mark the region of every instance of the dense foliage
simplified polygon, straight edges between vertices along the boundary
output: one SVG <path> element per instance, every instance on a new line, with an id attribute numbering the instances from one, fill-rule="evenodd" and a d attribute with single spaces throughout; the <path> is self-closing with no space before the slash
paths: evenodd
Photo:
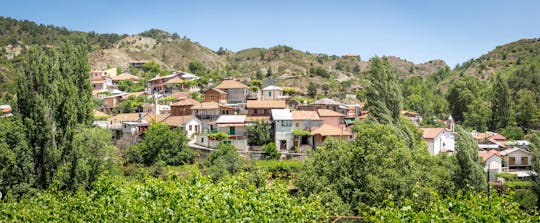
<path id="1" fill-rule="evenodd" d="M 258 187 L 242 174 L 215 183 L 195 171 L 183 179 L 172 175 L 169 180 L 154 179 L 148 178 L 143 181 L 126 180 L 121 178 L 109 177 L 104 177 L 97 181 L 92 190 L 86 191 L 80 191 L 72 194 L 53 191 L 47 191 L 36 196 L 24 199 L 19 202 L 0 202 L 0 222 L 6 222 L 20 221 L 27 222 L 70 222 L 74 221 L 93 222 L 195 222 L 228 221 L 294 222 L 317 221 L 324 221 L 328 216 L 321 206 L 316 200 L 311 201 L 291 197 L 287 192 L 286 185 L 275 185 L 271 187 Z"/>
<path id="2" fill-rule="evenodd" d="M 134 145 L 134 153 L 137 153 L 133 157 L 138 157 L 131 161 L 139 161 L 147 165 L 151 165 L 160 162 L 170 165 L 179 165 L 193 162 L 195 153 L 192 149 L 188 147 L 187 143 L 189 140 L 186 135 L 185 131 L 181 130 L 180 128 L 170 129 L 170 127 L 161 123 L 155 123 L 150 126 L 148 130 L 144 132 L 144 136 L 142 137 L 142 141 Z"/>

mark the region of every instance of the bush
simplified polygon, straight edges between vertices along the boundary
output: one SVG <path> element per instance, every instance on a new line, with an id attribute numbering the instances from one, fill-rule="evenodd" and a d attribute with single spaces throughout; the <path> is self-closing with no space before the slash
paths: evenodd
<path id="1" fill-rule="evenodd" d="M 229 135 L 223 132 L 214 132 L 216 133 L 211 133 L 209 134 L 209 138 L 212 140 L 221 140 L 228 139 Z"/>
<path id="2" fill-rule="evenodd" d="M 280 158 L 281 157 L 281 153 L 277 150 L 275 143 L 272 142 L 272 143 L 267 144 L 263 146 L 263 151 L 267 156 L 269 159 L 273 159 L 275 160 Z"/>
<path id="3" fill-rule="evenodd" d="M 244 160 L 240 156 L 234 146 L 222 142 L 218 144 L 217 150 L 215 150 L 209 155 L 208 159 L 201 163 L 203 167 L 205 167 L 206 172 L 212 179 L 216 181 L 228 175 L 232 175 L 240 171 L 241 168 L 244 164 Z"/>
<path id="4" fill-rule="evenodd" d="M 185 132 L 177 128 L 172 130 L 166 125 L 159 123 L 154 123 L 145 133 L 141 142 L 135 145 L 135 149 L 142 159 L 142 162 L 146 165 L 152 165 L 158 161 L 162 161 L 169 165 L 179 165 L 192 163 L 195 155 L 195 153 L 187 144 L 188 140 Z M 136 155 L 131 156 L 135 158 L 139 156 L 135 154 Z"/>

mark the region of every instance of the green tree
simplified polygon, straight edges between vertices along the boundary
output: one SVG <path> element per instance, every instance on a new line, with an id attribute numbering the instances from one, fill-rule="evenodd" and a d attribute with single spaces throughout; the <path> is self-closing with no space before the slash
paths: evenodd
<path id="1" fill-rule="evenodd" d="M 395 124 L 399 122 L 400 118 L 400 111 L 402 108 L 402 95 L 397 75 L 386 58 L 381 59 L 377 57 L 371 58 L 371 65 L 367 72 L 367 78 L 370 82 L 366 88 L 366 96 L 367 98 L 366 109 L 370 111 L 369 120 L 374 121 L 377 123 L 386 124 Z"/>
<path id="2" fill-rule="evenodd" d="M 271 125 L 269 122 L 265 121 L 257 121 L 246 127 L 248 142 L 249 145 L 258 146 L 262 146 L 267 144 L 271 142 L 272 140 L 271 135 L 270 137 L 271 129 Z"/>
<path id="3" fill-rule="evenodd" d="M 268 78 L 272 76 L 273 72 L 272 73 L 272 68 L 270 66 L 267 68 L 266 77 Z"/>
<path id="4" fill-rule="evenodd" d="M 142 111 L 142 106 L 144 103 L 144 97 L 142 96 L 137 97 L 133 96 L 129 96 L 128 99 L 118 104 L 113 110 L 114 113 L 131 113 L 138 112 Z"/>
<path id="5" fill-rule="evenodd" d="M 480 163 L 480 160 L 478 154 L 478 147 L 471 135 L 462 128 L 458 126 L 456 130 L 458 134 L 458 140 L 456 144 L 456 155 L 457 169 L 453 178 L 455 184 L 458 189 L 465 190 L 472 190 L 480 192 L 485 190 L 487 186 L 487 180 L 486 175 Z"/>
<path id="6" fill-rule="evenodd" d="M 511 101 L 510 90 L 506 81 L 507 80 L 503 80 L 500 74 L 496 74 L 491 93 L 491 116 L 490 129 L 495 130 L 506 127 L 510 118 L 511 110 Z"/>
<path id="7" fill-rule="evenodd" d="M 222 142 L 218 144 L 217 150 L 213 151 L 209 156 L 202 164 L 206 169 L 211 178 L 215 180 L 218 180 L 228 175 L 232 175 L 238 173 L 243 165 L 245 164 L 245 159 L 241 158 L 234 146 Z"/>
<path id="8" fill-rule="evenodd" d="M 193 61 L 189 63 L 188 67 L 191 73 L 198 75 L 205 75 L 206 71 L 206 70 L 203 64 L 199 61 Z"/>
<path id="9" fill-rule="evenodd" d="M 161 68 L 159 67 L 161 67 L 157 62 L 153 61 L 150 61 L 143 64 L 142 69 L 144 72 L 144 76 L 147 80 L 148 79 L 152 78 L 160 74 Z"/>
<path id="10" fill-rule="evenodd" d="M 59 50 L 51 49 L 46 51 L 35 47 L 30 48 L 25 54 L 22 67 L 19 71 L 17 77 L 17 109 L 20 113 L 27 128 L 27 135 L 29 143 L 33 150 L 33 155 L 35 163 L 34 170 L 37 178 L 36 183 L 39 188 L 47 188 L 56 174 L 59 166 L 70 161 L 65 159 L 71 152 L 71 142 L 73 138 L 74 127 L 78 124 L 89 125 L 92 121 L 92 105 L 87 57 L 83 49 L 68 46 Z"/>
<path id="11" fill-rule="evenodd" d="M 308 95 L 312 98 L 316 99 L 317 93 L 317 84 L 313 83 L 314 82 L 309 82 L 307 90 Z"/>
<path id="12" fill-rule="evenodd" d="M 59 168 L 59 172 L 55 178 L 55 186 L 59 189 L 75 190 L 81 188 L 90 189 L 95 181 L 102 172 L 114 170 L 116 163 L 115 147 L 111 145 L 110 139 L 112 138 L 110 131 L 99 128 L 88 128 L 81 126 L 76 129 L 72 143 L 72 150 L 67 158 L 71 162 L 66 162 Z"/>
<path id="13" fill-rule="evenodd" d="M 535 173 L 540 173 L 540 133 L 538 132 L 534 132 L 536 133 L 531 134 L 528 138 L 531 144 L 530 146 L 530 150 L 533 154 L 532 164 L 531 166 L 533 171 L 537 172 Z M 536 201 L 536 208 L 540 210 L 540 174 L 533 174 L 530 179 L 533 183 L 533 190 L 537 198 Z"/>
<path id="14" fill-rule="evenodd" d="M 426 173 L 433 167 L 426 161 L 422 161 L 422 165 L 419 165 L 420 157 L 430 160 L 427 150 L 422 151 L 415 151 L 408 148 L 405 141 L 397 135 L 398 129 L 391 125 L 371 124 L 362 123 L 355 128 L 357 136 L 354 142 L 350 143 L 339 140 L 327 140 L 323 146 L 317 148 L 306 161 L 302 170 L 295 181 L 302 195 L 306 196 L 315 195 L 323 195 L 330 192 L 338 194 L 334 199 L 340 200 L 351 207 L 351 211 L 359 210 L 367 205 L 374 205 L 381 204 L 385 198 L 400 203 L 415 196 L 422 198 L 429 199 L 429 190 L 423 188 L 430 188 L 433 184 L 425 182 L 432 180 Z"/>
<path id="15" fill-rule="evenodd" d="M 481 82 L 477 78 L 470 76 L 466 76 L 456 80 L 451 83 L 448 91 L 447 100 L 450 107 L 452 117 L 457 121 L 464 121 L 464 113 L 469 111 L 469 106 L 478 96 L 481 88 L 483 87 Z"/>
<path id="16" fill-rule="evenodd" d="M 508 127 L 499 130 L 499 133 L 506 137 L 509 140 L 520 140 L 524 138 L 525 134 L 521 128 L 519 127 L 513 126 L 506 126 Z"/>
<path id="17" fill-rule="evenodd" d="M 464 120 L 463 124 L 465 127 L 469 127 L 481 132 L 488 130 L 488 126 L 490 119 L 491 115 L 491 111 L 489 107 L 486 102 L 484 102 L 481 98 L 477 98 L 470 103 L 467 107 L 467 112 L 464 113 Z"/>
<path id="18" fill-rule="evenodd" d="M 535 97 L 536 97 L 535 92 L 525 89 L 518 89 L 516 96 L 515 105 L 515 109 L 517 114 L 516 117 L 516 121 L 519 126 L 525 129 L 528 129 L 535 126 L 533 120 L 538 110 Z"/>
<path id="19" fill-rule="evenodd" d="M 17 197 L 24 194 L 30 190 L 34 183 L 34 163 L 32 150 L 27 141 L 25 128 L 21 120 L 17 117 L 10 117 L 8 118 L 0 118 L 0 193 L 8 197 L 13 196 Z"/>
<path id="20" fill-rule="evenodd" d="M 195 155 L 193 150 L 187 145 L 188 139 L 184 131 L 178 128 L 172 130 L 166 125 L 159 123 L 153 123 L 145 133 L 141 142 L 135 145 L 136 149 L 139 153 L 143 163 L 146 165 L 151 165 L 156 163 L 162 161 L 169 165 L 179 165 L 192 163 Z"/>

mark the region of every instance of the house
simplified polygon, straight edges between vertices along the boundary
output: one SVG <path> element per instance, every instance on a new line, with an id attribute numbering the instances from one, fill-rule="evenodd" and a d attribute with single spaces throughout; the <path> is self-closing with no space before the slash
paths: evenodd
<path id="1" fill-rule="evenodd" d="M 210 123 L 210 132 L 222 132 L 227 134 L 228 138 L 222 140 L 212 139 L 209 134 L 205 134 L 198 136 L 196 142 L 197 144 L 212 148 L 216 148 L 218 144 L 222 141 L 225 143 L 228 143 L 234 146 L 239 151 L 247 152 L 248 150 L 247 138 L 246 134 L 247 132 L 245 118 L 246 120 L 246 115 L 222 115 L 214 122 Z"/>
<path id="2" fill-rule="evenodd" d="M 290 148 L 292 148 L 294 144 L 293 140 L 294 138 L 293 133 L 293 117 L 291 111 L 288 109 L 271 109 L 271 116 L 270 120 L 272 124 L 273 136 L 275 143 L 276 147 L 280 150 L 289 152 Z"/>
<path id="3" fill-rule="evenodd" d="M 124 123 L 129 122 L 144 123 L 148 123 L 152 121 L 152 117 L 149 114 L 145 113 L 123 113 L 112 116 L 112 117 L 107 119 L 107 129 L 111 130 L 113 134 L 113 139 L 117 140 L 123 137 L 124 136 L 124 132 L 129 132 L 132 130 L 124 130 L 124 128 L 130 128 L 135 125 L 131 124 L 127 126 L 124 125 Z"/>
<path id="4" fill-rule="evenodd" d="M 268 100 L 280 100 L 285 99 L 283 96 L 283 89 L 279 87 L 275 86 L 267 86 L 261 90 L 261 100 L 265 101 Z"/>
<path id="5" fill-rule="evenodd" d="M 92 89 L 95 90 L 104 90 L 106 89 L 106 85 L 105 81 L 107 80 L 104 79 L 93 79 L 95 80 L 91 80 Z"/>
<path id="6" fill-rule="evenodd" d="M 482 158 L 482 163 L 484 166 L 484 170 L 488 175 L 488 181 L 493 182 L 497 181 L 497 173 L 503 172 L 502 171 L 502 161 L 501 156 L 499 152 L 495 150 L 491 150 L 489 151 L 478 151 L 478 156 Z"/>
<path id="7" fill-rule="evenodd" d="M 175 103 L 174 103 L 170 105 L 171 109 L 171 115 L 174 116 L 192 115 L 192 107 L 201 103 L 191 98 L 188 98 Z"/>
<path id="8" fill-rule="evenodd" d="M 525 140 L 513 140 L 515 141 L 510 141 L 506 143 L 507 148 L 508 146 L 513 147 L 517 147 L 528 150 L 531 143 L 529 141 Z"/>
<path id="9" fill-rule="evenodd" d="M 408 119 L 414 124 L 417 126 L 420 126 L 421 121 L 422 123 L 422 118 L 418 113 L 410 111 L 402 110 L 399 112 Z"/>
<path id="10" fill-rule="evenodd" d="M 490 132 L 488 131 L 486 132 L 472 132 L 471 134 L 477 143 L 480 149 L 486 150 L 495 149 L 499 151 L 503 150 L 506 146 L 506 141 L 508 140 L 504 136 L 494 132 Z"/>
<path id="11" fill-rule="evenodd" d="M 308 110 L 315 111 L 319 109 L 326 109 L 342 113 L 342 114 L 346 114 L 346 107 L 344 111 L 343 104 L 334 100 L 328 98 L 324 98 L 315 101 L 312 103 L 308 105 L 301 105 L 297 108 L 300 110 Z"/>
<path id="12" fill-rule="evenodd" d="M 428 150 L 431 155 L 436 155 L 442 152 L 446 152 L 451 153 L 455 151 L 455 138 L 453 133 L 450 129 L 444 128 L 420 128 L 423 132 L 422 139 L 427 142 Z"/>
<path id="13" fill-rule="evenodd" d="M 112 83 L 115 87 L 116 86 L 118 82 L 123 81 L 130 81 L 136 83 L 141 80 L 141 78 L 137 76 L 129 74 L 130 73 L 122 73 L 122 74 L 112 77 L 111 76 Z"/>
<path id="14" fill-rule="evenodd" d="M 170 88 L 167 88 L 167 82 L 176 77 L 178 77 L 178 73 L 174 73 L 169 75 L 163 76 L 157 75 L 157 76 L 147 81 L 147 83 L 146 92 L 151 94 L 155 93 L 166 94 L 170 94 L 172 93 Z"/>
<path id="15" fill-rule="evenodd" d="M 227 97 L 228 93 L 219 89 L 213 88 L 208 90 L 205 93 L 205 101 L 208 102 L 215 102 L 221 104 L 226 104 L 227 102 Z"/>
<path id="16" fill-rule="evenodd" d="M 334 110 L 324 109 L 318 109 L 317 112 L 320 118 L 322 119 L 323 123 L 324 124 L 331 125 L 336 127 L 340 127 L 340 126 L 345 124 L 344 117 L 345 119 L 345 115 L 341 113 L 333 111 Z"/>
<path id="17" fill-rule="evenodd" d="M 509 170 L 512 169 L 530 169 L 530 168 L 532 164 L 533 154 L 529 151 L 521 148 L 515 147 L 513 148 L 508 149 L 501 151 L 500 150 L 500 154 L 503 159 L 504 167 Z"/>
<path id="18" fill-rule="evenodd" d="M 248 100 L 247 103 L 246 107 L 248 111 L 248 115 L 251 116 L 270 116 L 271 114 L 271 110 L 274 109 L 282 109 L 286 108 L 286 104 L 285 101 L 281 100 L 255 101 L 257 100 Z"/>
<path id="19" fill-rule="evenodd" d="M 223 80 L 219 85 L 215 87 L 215 88 L 223 91 L 228 93 L 227 99 L 227 103 L 231 104 L 246 103 L 247 96 L 249 95 L 249 90 L 250 88 L 246 85 L 236 80 Z"/>
<path id="20" fill-rule="evenodd" d="M 10 105 L 4 104 L 5 105 L 0 105 L 0 117 L 9 117 L 13 116 L 12 111 L 12 107 Z"/>
<path id="21" fill-rule="evenodd" d="M 124 96 L 128 95 L 124 93 L 122 94 L 120 94 L 109 96 L 104 97 L 103 100 L 102 109 L 107 113 L 111 113 L 114 108 L 122 101 L 126 99 Z"/>
<path id="22" fill-rule="evenodd" d="M 151 123 L 145 122 L 141 122 L 137 121 L 135 122 L 123 122 L 122 125 L 122 137 L 125 138 L 135 137 L 138 140 L 141 134 L 149 128 L 150 124 Z"/>
<path id="23" fill-rule="evenodd" d="M 216 102 L 211 101 L 213 102 L 204 102 L 191 106 L 192 114 L 201 120 L 202 129 L 204 130 L 208 130 L 209 128 L 209 123 L 217 120 L 223 113 L 228 114 L 231 109 L 229 109 L 226 107 L 221 106 Z M 222 114 L 222 110 L 224 111 Z"/>
<path id="24" fill-rule="evenodd" d="M 315 146 L 321 145 L 327 138 L 332 137 L 336 138 L 340 138 L 344 140 L 352 140 L 353 136 L 351 130 L 343 125 L 339 127 L 332 125 L 327 124 L 323 124 L 322 126 L 316 129 L 311 131 L 311 135 L 313 136 L 313 139 Z"/>
<path id="25" fill-rule="evenodd" d="M 294 146 L 296 148 L 301 148 L 305 146 L 311 147 L 313 150 L 315 145 L 313 138 L 309 133 L 309 135 L 305 134 L 301 135 L 295 135 L 295 129 L 297 133 L 298 132 L 302 132 L 311 133 L 312 130 L 319 128 L 322 124 L 322 120 L 316 111 L 291 111 L 293 120 L 293 124 Z"/>
<path id="26" fill-rule="evenodd" d="M 108 77 L 111 78 L 117 76 L 117 72 L 116 68 L 110 68 L 112 69 L 100 70 L 93 70 L 90 72 L 91 78 L 91 80 L 100 79 L 104 79 Z"/>
<path id="27" fill-rule="evenodd" d="M 192 115 L 188 115 L 176 116 L 171 115 L 161 121 L 163 123 L 167 125 L 172 128 L 180 128 L 184 130 L 185 131 L 188 138 L 192 138 L 195 135 L 201 133 L 201 121 L 196 117 Z"/>

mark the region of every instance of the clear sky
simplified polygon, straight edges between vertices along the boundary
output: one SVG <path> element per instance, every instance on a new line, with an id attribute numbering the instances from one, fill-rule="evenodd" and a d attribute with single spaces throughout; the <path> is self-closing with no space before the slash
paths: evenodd
<path id="1" fill-rule="evenodd" d="M 135 34 L 151 28 L 158 28 L 184 36 L 215 50 L 221 46 L 235 51 L 252 47 L 269 47 L 282 44 L 304 51 L 339 55 L 346 54 L 360 54 L 364 60 L 375 55 L 393 55 L 418 63 L 425 62 L 432 59 L 443 59 L 451 66 L 479 56 L 493 49 L 497 46 L 524 38 L 540 38 L 540 0 L 496 0 L 486 1 L 465 0 L 442 1 L 438 0 L 426 1 L 385 0 L 359 1 L 328 0 L 296 1 L 292 0 L 258 1 L 254 0 L 192 1 L 154 0 L 150 1 L 120 0 L 52 0 L 44 1 L 12 0 L 0 0 L 0 15 L 20 19 L 26 19 L 39 23 L 63 26 L 71 30 Z"/>

